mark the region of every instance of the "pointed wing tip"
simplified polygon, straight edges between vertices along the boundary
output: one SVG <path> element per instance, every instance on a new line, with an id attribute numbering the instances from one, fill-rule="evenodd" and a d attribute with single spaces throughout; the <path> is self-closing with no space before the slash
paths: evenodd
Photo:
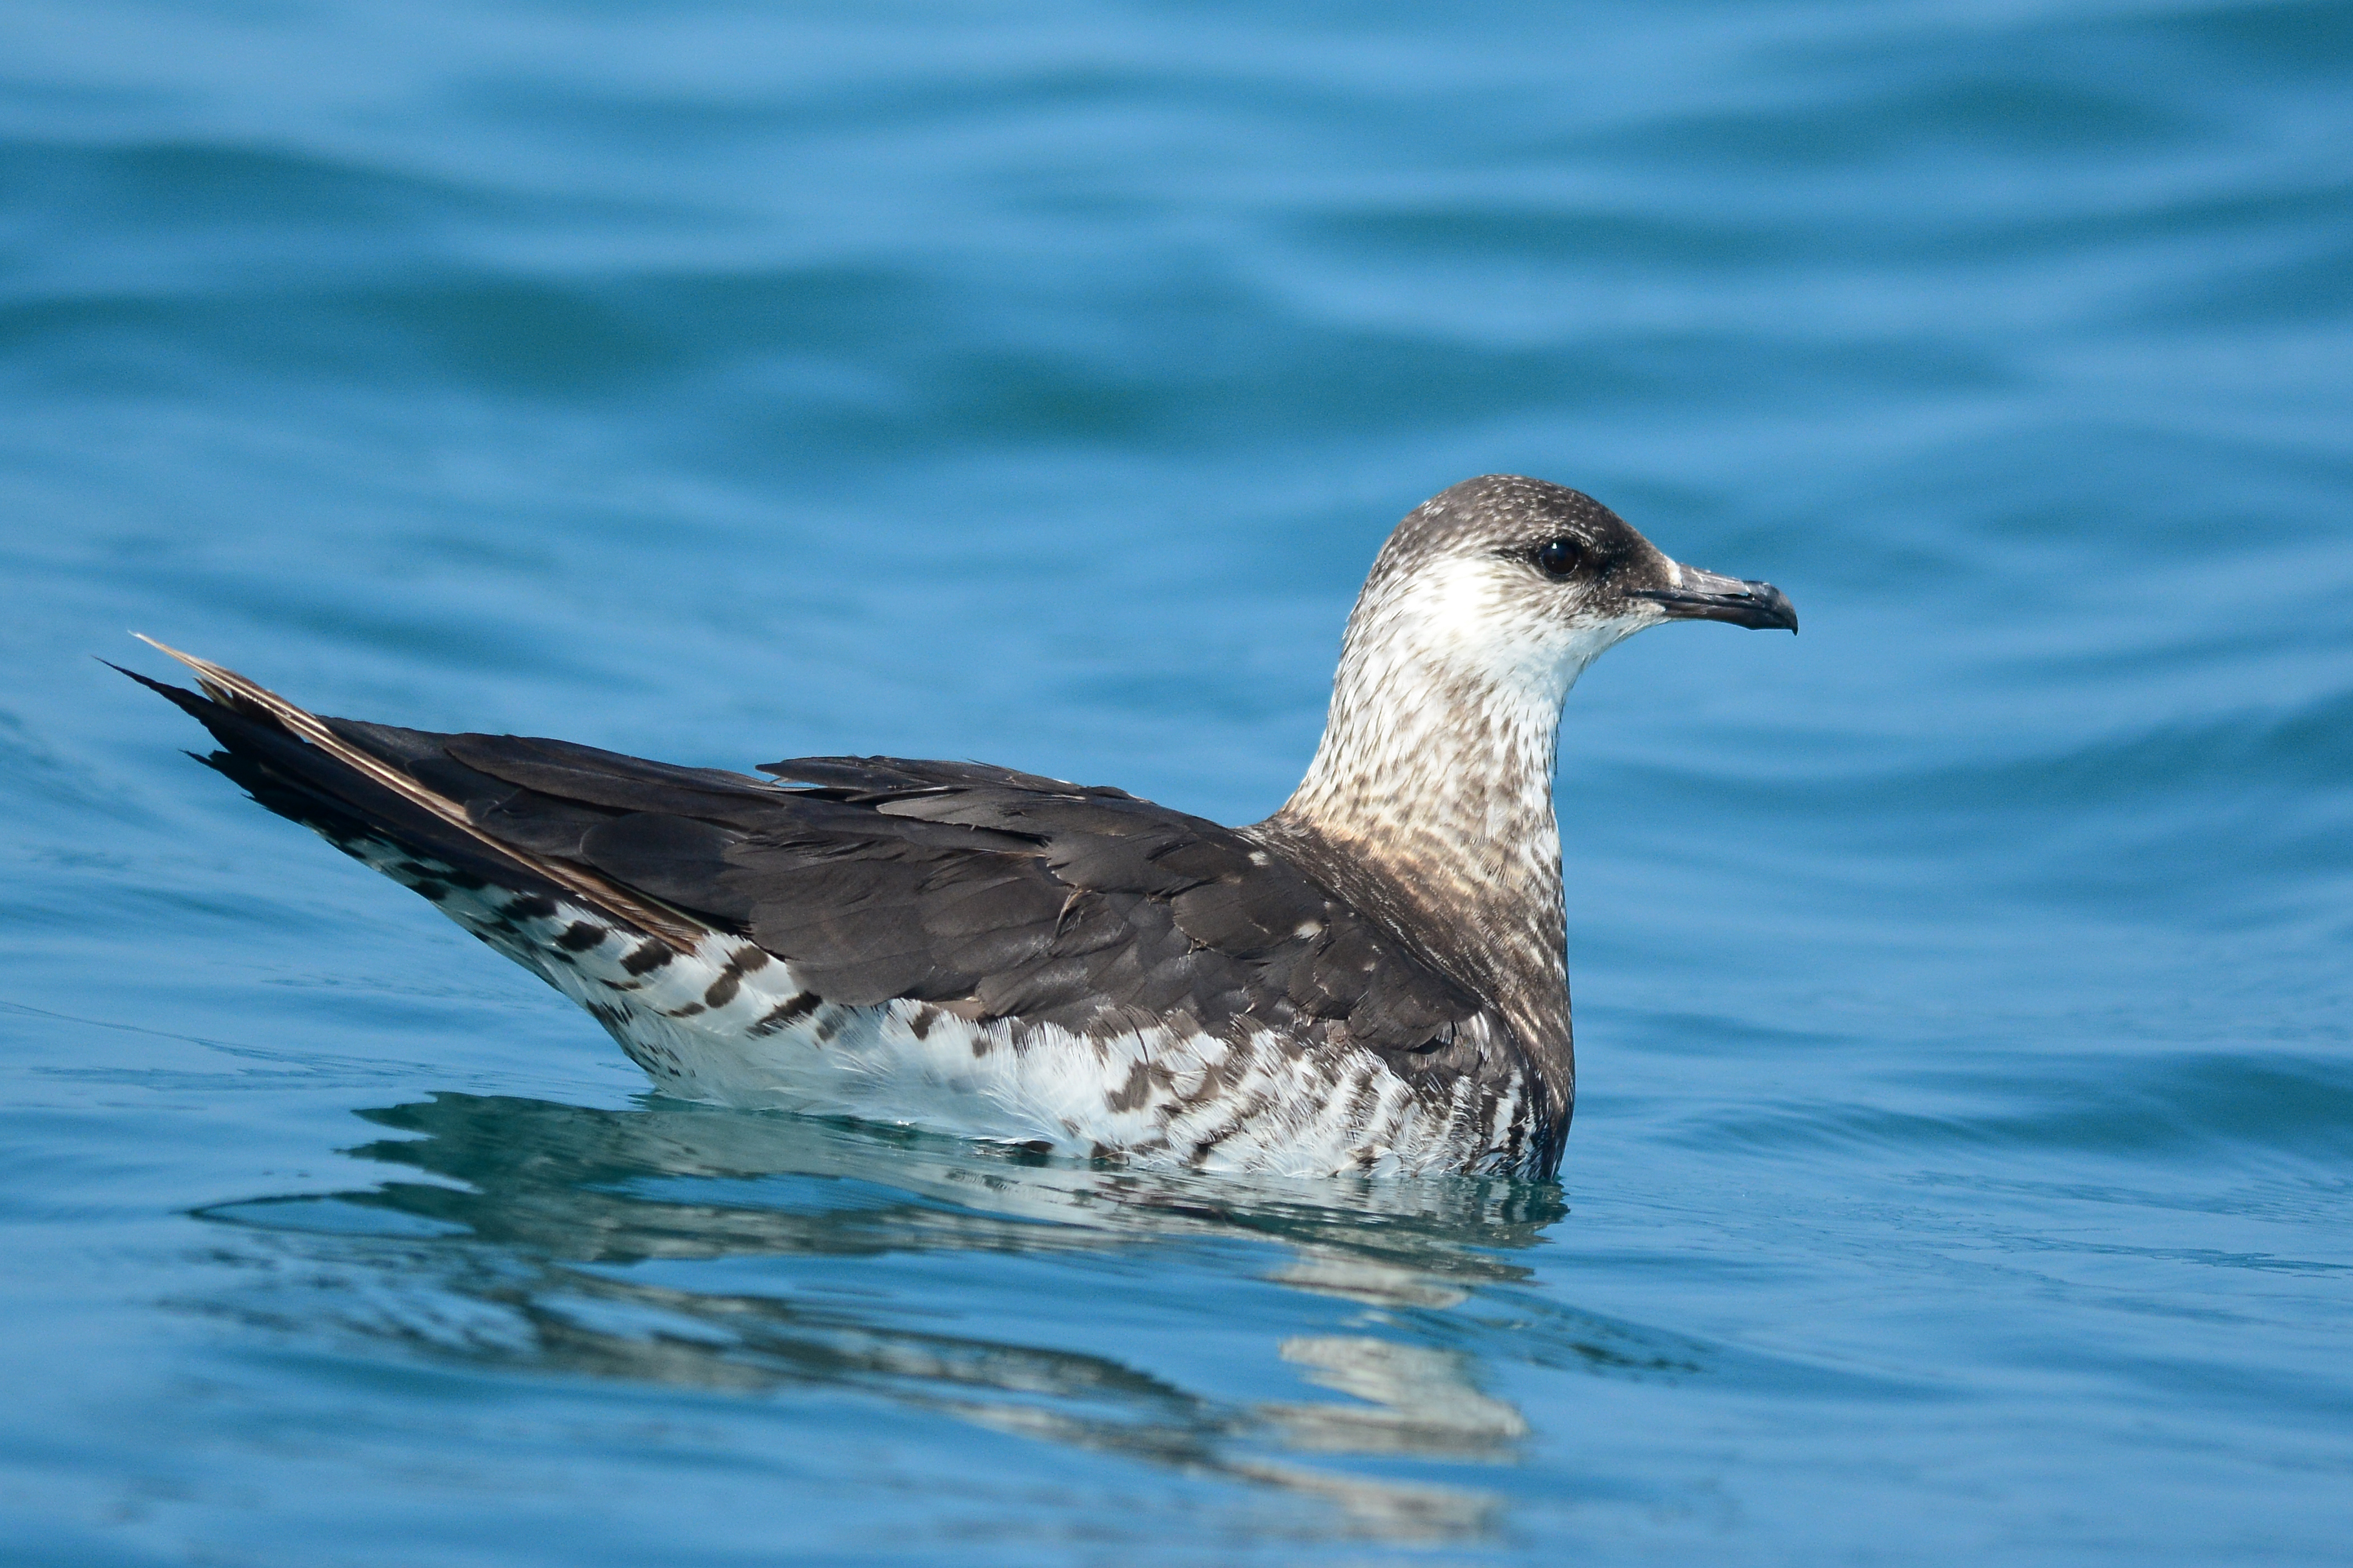
<path id="1" fill-rule="evenodd" d="M 99 656 L 92 656 L 96 662 L 153 689 L 161 690 L 176 689 L 140 671 Z"/>

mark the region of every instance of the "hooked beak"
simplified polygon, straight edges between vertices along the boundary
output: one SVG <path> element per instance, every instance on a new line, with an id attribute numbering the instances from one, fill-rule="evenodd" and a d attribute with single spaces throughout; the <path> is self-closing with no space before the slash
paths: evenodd
<path id="1" fill-rule="evenodd" d="M 1767 583 L 1737 579 L 1686 565 L 1674 567 L 1678 579 L 1675 587 L 1628 590 L 1628 596 L 1656 602 L 1669 617 L 1720 620 L 1753 629 L 1787 629 L 1796 634 L 1799 624 L 1793 605 L 1782 592 Z"/>

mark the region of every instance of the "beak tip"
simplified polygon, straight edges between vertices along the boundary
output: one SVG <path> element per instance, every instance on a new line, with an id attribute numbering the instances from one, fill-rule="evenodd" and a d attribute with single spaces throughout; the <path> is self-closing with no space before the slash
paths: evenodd
<path id="1" fill-rule="evenodd" d="M 1675 618 L 1719 620 L 1750 629 L 1787 629 L 1794 635 L 1799 629 L 1799 617 L 1788 596 L 1768 582 L 1729 578 L 1683 566 L 1682 585 L 1672 588 L 1633 590 L 1633 596 L 1656 602 L 1666 616 Z"/>

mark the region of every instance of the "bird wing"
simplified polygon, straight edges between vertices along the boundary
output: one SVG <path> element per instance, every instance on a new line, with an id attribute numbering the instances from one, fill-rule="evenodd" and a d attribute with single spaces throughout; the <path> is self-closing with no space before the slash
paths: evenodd
<path id="1" fill-rule="evenodd" d="M 1206 1030 L 1263 1026 L 1439 1066 L 1463 1024 L 1484 1018 L 1480 1040 L 1508 1039 L 1502 1020 L 1407 944 L 1247 834 L 1102 786 L 1084 786 L 978 763 L 841 757 L 805 758 L 763 765 L 776 779 L 662 763 L 561 741 L 502 735 L 438 733 L 313 715 L 222 667 L 167 649 L 199 672 L 204 696 L 135 676 L 206 724 L 226 749 L 208 759 L 277 812 L 347 837 L 354 827 L 391 838 L 488 882 L 577 898 L 674 945 L 691 945 L 696 923 L 739 932 L 792 964 L 805 985 L 827 1001 L 861 1006 L 903 998 L 936 1003 L 976 1019 L 1008 1018 L 1096 1033 L 1188 1018 Z"/>
<path id="2" fill-rule="evenodd" d="M 845 757 L 802 758 L 762 766 L 791 785 L 656 763 L 563 742 L 490 735 L 416 736 L 397 735 L 405 751 L 434 742 L 448 763 L 509 787 L 469 795 L 468 816 L 499 841 L 599 875 L 739 932 L 787 961 L 818 995 L 854 1006 L 902 997 L 949 1005 L 975 1018 L 1008 1017 L 1090 1031 L 1188 1017 L 1212 1030 L 1245 1020 L 1312 1028 L 1384 1051 L 1409 1051 L 1452 1039 L 1453 1028 L 1482 1010 L 1472 996 L 1273 852 L 1232 829 L 1102 786 L 1082 786 L 982 764 Z M 395 740 L 375 728 L 332 723 L 374 751 Z"/>

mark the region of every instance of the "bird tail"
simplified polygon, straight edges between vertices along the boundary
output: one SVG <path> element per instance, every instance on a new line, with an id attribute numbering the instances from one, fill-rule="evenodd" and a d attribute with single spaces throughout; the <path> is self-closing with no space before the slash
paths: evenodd
<path id="1" fill-rule="evenodd" d="M 412 855 L 425 856 L 481 883 L 576 902 L 681 952 L 691 952 L 710 928 L 702 921 L 585 868 L 499 840 L 476 825 L 464 804 L 418 774 L 463 769 L 440 748 L 445 737 L 317 716 L 232 670 L 141 636 L 141 639 L 195 671 L 201 693 L 176 687 L 117 665 L 109 665 L 167 699 L 205 726 L 224 749 L 198 759 L 237 782 L 267 808 L 311 827 L 348 850 L 366 841 L 389 842 Z M 475 774 L 476 783 L 499 789 L 495 781 Z"/>

